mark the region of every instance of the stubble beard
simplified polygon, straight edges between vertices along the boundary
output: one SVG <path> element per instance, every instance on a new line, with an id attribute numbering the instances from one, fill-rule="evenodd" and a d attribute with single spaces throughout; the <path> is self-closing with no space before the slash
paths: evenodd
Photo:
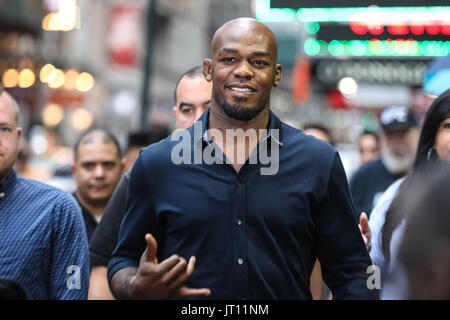
<path id="1" fill-rule="evenodd" d="M 236 102 L 235 104 L 231 104 L 225 101 L 220 105 L 222 109 L 227 116 L 235 120 L 247 122 L 253 119 L 262 112 L 265 108 L 265 104 L 258 105 L 250 107 L 242 107 L 239 102 L 243 102 L 247 99 L 243 98 L 235 98 Z"/>

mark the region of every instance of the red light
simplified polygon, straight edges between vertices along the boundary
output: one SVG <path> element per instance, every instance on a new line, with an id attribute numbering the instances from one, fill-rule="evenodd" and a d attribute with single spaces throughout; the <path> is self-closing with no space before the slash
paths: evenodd
<path id="1" fill-rule="evenodd" d="M 442 24 L 441 27 L 441 33 L 444 35 L 450 35 L 450 24 L 448 23 L 446 24 Z"/>
<path id="2" fill-rule="evenodd" d="M 409 33 L 409 29 L 408 26 L 402 23 L 396 23 L 398 24 L 390 25 L 387 28 L 387 29 L 390 34 L 395 35 L 405 35 Z"/>
<path id="3" fill-rule="evenodd" d="M 409 26 L 411 33 L 415 35 L 423 35 L 425 31 L 425 27 L 426 26 L 417 24 L 413 24 Z"/>
<path id="4" fill-rule="evenodd" d="M 369 32 L 373 35 L 378 35 L 382 34 L 384 30 L 384 26 L 382 25 L 370 25 L 368 26 Z"/>
<path id="5" fill-rule="evenodd" d="M 431 35 L 435 35 L 439 34 L 440 28 L 440 26 L 435 24 L 433 25 L 428 25 L 424 28 L 426 28 L 426 32 Z"/>
<path id="6" fill-rule="evenodd" d="M 356 21 L 351 21 L 350 23 L 350 27 L 353 32 L 358 35 L 363 35 L 367 33 L 368 32 L 368 28 L 366 24 L 364 22 Z"/>

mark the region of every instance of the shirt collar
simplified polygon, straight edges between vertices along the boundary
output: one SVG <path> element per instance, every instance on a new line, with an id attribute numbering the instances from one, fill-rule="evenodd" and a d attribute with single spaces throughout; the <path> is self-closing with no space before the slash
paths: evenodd
<path id="1" fill-rule="evenodd" d="M 270 138 L 272 142 L 273 141 L 283 147 L 282 136 L 282 122 L 270 109 L 269 114 L 269 127 L 268 125 L 269 130 L 268 134 L 260 143 Z M 209 116 L 210 112 L 210 107 L 203 113 L 203 114 L 196 122 L 201 124 L 202 131 L 200 135 L 195 136 L 194 141 L 196 146 L 200 140 L 209 144 L 213 141 L 210 141 L 207 133 Z M 272 129 L 278 129 L 278 137 L 272 134 Z M 195 135 L 195 129 L 194 132 Z"/>
<path id="2" fill-rule="evenodd" d="M 15 182 L 17 177 L 15 169 L 12 169 L 10 173 L 4 181 L 0 182 L 0 194 L 3 194 L 2 198 L 3 197 L 5 193 L 9 191 L 9 190 Z"/>

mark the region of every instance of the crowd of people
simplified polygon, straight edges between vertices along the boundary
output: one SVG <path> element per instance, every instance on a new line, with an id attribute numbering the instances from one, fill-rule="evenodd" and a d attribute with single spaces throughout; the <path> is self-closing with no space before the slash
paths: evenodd
<path id="1" fill-rule="evenodd" d="M 348 181 L 329 127 L 319 123 L 308 123 L 300 130 L 285 124 L 270 109 L 270 91 L 280 84 L 283 67 L 277 63 L 278 48 L 275 36 L 267 26 L 251 18 L 238 18 L 225 23 L 215 33 L 211 42 L 210 57 L 181 75 L 175 89 L 173 113 L 176 125 L 175 133 L 157 132 L 133 135 L 124 153 L 114 135 L 99 127 L 82 133 L 73 149 L 74 160 L 69 172 L 77 185 L 72 194 L 50 185 L 21 177 L 15 168 L 22 131 L 19 125 L 20 107 L 12 96 L 0 87 L 0 292 L 0 298 L 25 299 L 290 299 L 450 299 L 450 226 L 448 222 L 450 207 L 448 195 L 450 171 L 450 89 L 434 100 L 421 124 L 408 106 L 391 106 L 380 113 L 380 132 L 364 131 L 358 138 L 361 166 Z M 369 271 L 375 266 L 381 285 L 369 285 Z"/>

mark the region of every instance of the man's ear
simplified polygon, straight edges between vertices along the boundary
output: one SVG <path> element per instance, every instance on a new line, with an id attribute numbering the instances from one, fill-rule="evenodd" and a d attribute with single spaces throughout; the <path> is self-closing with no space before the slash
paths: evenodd
<path id="1" fill-rule="evenodd" d="M 282 66 L 281 64 L 277 64 L 275 68 L 275 75 L 273 83 L 273 86 L 276 87 L 278 86 L 281 80 L 282 76 Z"/>
<path id="2" fill-rule="evenodd" d="M 76 173 L 76 167 L 75 163 L 72 163 L 71 165 L 71 169 L 72 175 L 75 175 Z"/>
<path id="3" fill-rule="evenodd" d="M 212 79 L 212 75 L 211 70 L 212 70 L 211 65 L 212 67 L 212 60 L 210 59 L 204 59 L 203 62 L 203 73 L 205 78 L 209 83 Z"/>

